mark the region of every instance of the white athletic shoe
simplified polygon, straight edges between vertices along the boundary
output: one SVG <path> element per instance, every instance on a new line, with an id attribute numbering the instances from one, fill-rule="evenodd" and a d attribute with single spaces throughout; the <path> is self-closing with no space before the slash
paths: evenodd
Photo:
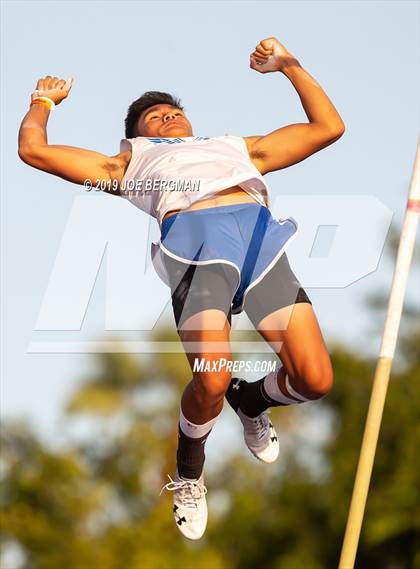
<path id="1" fill-rule="evenodd" d="M 275 461 L 279 454 L 279 448 L 278 437 L 273 425 L 265 411 L 255 418 L 251 418 L 247 416 L 238 408 L 237 413 L 244 427 L 244 435 L 245 441 L 249 449 L 254 456 L 263 462 L 267 463 L 271 463 Z"/>
<path id="2" fill-rule="evenodd" d="M 170 481 L 162 488 L 161 493 L 165 490 L 173 491 L 173 511 L 176 524 L 180 532 L 187 538 L 193 540 L 199 540 L 203 535 L 206 528 L 208 515 L 207 506 L 205 495 L 208 489 L 204 486 L 203 473 L 198 480 L 181 479 L 176 471 L 175 481 L 168 475 Z"/>

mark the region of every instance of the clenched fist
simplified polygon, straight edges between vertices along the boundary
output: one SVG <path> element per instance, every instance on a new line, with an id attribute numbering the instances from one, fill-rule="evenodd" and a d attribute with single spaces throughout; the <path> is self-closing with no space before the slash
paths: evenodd
<path id="1" fill-rule="evenodd" d="M 266 73 L 278 71 L 282 71 L 286 66 L 297 62 L 296 58 L 274 37 L 272 36 L 260 41 L 254 51 L 250 56 L 250 67 L 255 70 L 261 73 Z"/>
<path id="2" fill-rule="evenodd" d="M 36 86 L 36 90 L 31 94 L 31 101 L 36 97 L 43 96 L 49 98 L 57 105 L 67 97 L 72 86 L 73 78 L 65 80 L 50 76 L 46 76 L 46 77 L 39 79 Z"/>

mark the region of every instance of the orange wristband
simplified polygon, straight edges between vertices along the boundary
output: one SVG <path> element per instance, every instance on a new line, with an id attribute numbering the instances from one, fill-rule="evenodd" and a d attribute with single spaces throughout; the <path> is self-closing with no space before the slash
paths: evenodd
<path id="1" fill-rule="evenodd" d="M 32 98 L 31 104 L 42 104 L 48 106 L 49 110 L 54 110 L 55 106 L 55 104 L 51 99 L 47 97 L 40 96 L 33 99 Z"/>

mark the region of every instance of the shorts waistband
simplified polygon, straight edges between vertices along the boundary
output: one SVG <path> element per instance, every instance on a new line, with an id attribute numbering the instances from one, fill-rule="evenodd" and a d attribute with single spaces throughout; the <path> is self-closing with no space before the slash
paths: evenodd
<path id="1" fill-rule="evenodd" d="M 257 208 L 268 209 L 267 207 L 259 203 L 255 202 L 245 202 L 243 203 L 226 205 L 222 206 L 217 206 L 195 210 L 185 211 L 181 211 L 168 217 L 169 218 L 164 219 L 161 226 L 161 230 L 162 236 L 165 236 L 169 230 L 172 224 L 179 215 L 198 216 L 203 215 L 207 215 L 221 213 L 230 213 L 235 212 L 241 209 L 250 208 Z"/>

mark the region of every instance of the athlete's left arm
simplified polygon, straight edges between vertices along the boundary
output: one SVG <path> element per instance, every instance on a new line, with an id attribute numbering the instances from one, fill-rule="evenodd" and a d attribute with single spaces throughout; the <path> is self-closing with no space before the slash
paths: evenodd
<path id="1" fill-rule="evenodd" d="M 285 168 L 299 162 L 336 141 L 343 135 L 345 128 L 343 121 L 332 103 L 321 87 L 310 74 L 303 69 L 295 57 L 273 36 L 260 42 L 250 57 L 250 67 L 260 73 L 281 72 L 291 81 L 299 96 L 309 122 L 289 125 L 278 129 L 264 136 L 256 136 L 244 137 L 250 157 L 254 164 L 262 174 Z"/>

